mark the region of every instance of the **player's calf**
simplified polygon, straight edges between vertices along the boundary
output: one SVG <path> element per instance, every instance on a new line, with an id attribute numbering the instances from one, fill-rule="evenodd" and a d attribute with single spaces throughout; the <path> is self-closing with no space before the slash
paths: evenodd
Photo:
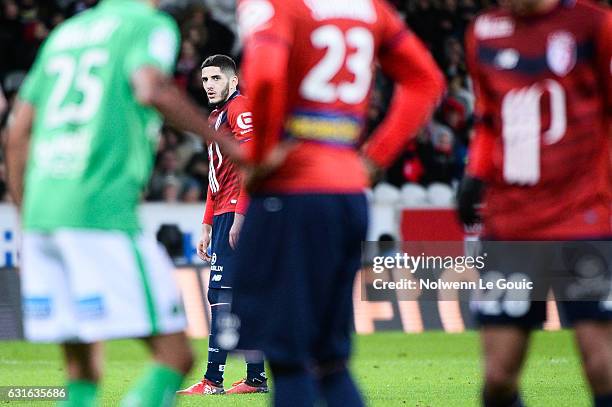
<path id="1" fill-rule="evenodd" d="M 347 367 L 347 360 L 336 360 L 323 363 L 319 363 L 316 369 L 316 373 L 320 390 L 322 395 L 326 402 L 326 405 L 330 407 L 337 407 L 341 406 L 348 407 L 362 407 L 364 404 L 358 389 L 351 376 Z"/>
<path id="2" fill-rule="evenodd" d="M 185 334 L 183 332 L 174 334 L 155 336 L 146 340 L 153 356 L 154 362 L 135 386 L 131 390 L 122 401 L 121 406 L 131 406 L 152 407 L 173 405 L 173 401 L 176 393 L 179 389 L 185 375 L 190 371 L 194 361 L 193 353 Z"/>
<path id="3" fill-rule="evenodd" d="M 67 384 L 67 388 L 70 395 L 70 399 L 60 404 L 63 407 L 87 407 L 96 405 L 96 401 L 98 392 L 98 383 L 102 374 L 102 347 L 100 343 L 92 344 L 64 344 L 63 346 L 68 374 L 69 379 Z"/>
<path id="4" fill-rule="evenodd" d="M 518 390 L 518 382 L 523 361 L 525 357 L 529 332 L 521 328 L 508 326 L 485 326 L 481 332 L 485 362 L 485 380 L 482 398 L 484 407 L 518 407 L 523 406 Z"/>
<path id="5" fill-rule="evenodd" d="M 612 406 L 612 324 L 608 322 L 583 321 L 575 324 L 575 330 L 576 337 L 582 358 L 584 371 L 594 396 L 594 406 L 599 407 L 608 407 Z"/>

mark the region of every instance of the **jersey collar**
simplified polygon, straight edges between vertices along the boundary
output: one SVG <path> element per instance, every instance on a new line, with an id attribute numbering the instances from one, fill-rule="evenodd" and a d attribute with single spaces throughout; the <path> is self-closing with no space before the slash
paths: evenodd
<path id="1" fill-rule="evenodd" d="M 226 101 L 221 104 L 217 106 L 215 110 L 220 110 L 224 108 L 228 103 L 239 95 L 241 95 L 240 94 L 239 90 L 235 90 L 226 100 Z"/>

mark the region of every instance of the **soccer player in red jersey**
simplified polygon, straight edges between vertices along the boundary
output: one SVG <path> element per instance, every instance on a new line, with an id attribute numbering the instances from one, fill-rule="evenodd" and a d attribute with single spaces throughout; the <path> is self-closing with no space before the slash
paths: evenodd
<path id="1" fill-rule="evenodd" d="M 608 9 L 585 0 L 507 0 L 502 8 L 497 8 L 478 16 L 466 34 L 466 54 L 475 89 L 478 119 L 469 156 L 469 164 L 459 194 L 459 214 L 464 223 L 471 224 L 478 220 L 477 204 L 484 193 L 483 223 L 485 236 L 495 240 L 549 241 L 609 240 L 611 236 L 610 146 L 612 102 L 612 12 Z M 485 406 L 522 406 L 518 388 L 518 380 L 528 343 L 530 330 L 546 320 L 545 302 L 532 300 L 522 312 L 511 312 L 504 306 L 477 305 L 477 314 L 482 326 L 483 351 L 486 362 L 483 398 Z M 573 324 L 587 379 L 594 395 L 594 406 L 612 406 L 612 309 L 606 301 L 568 301 L 560 304 Z M 534 264 L 516 266 L 513 272 L 523 272 Z M 506 265 L 514 260 L 506 257 Z M 540 266 L 534 273 L 543 273 Z"/>
<path id="2" fill-rule="evenodd" d="M 239 241 L 237 266 L 233 284 L 235 295 L 232 310 L 236 315 L 222 324 L 229 339 L 233 332 L 239 335 L 237 347 L 243 349 L 262 349 L 269 360 L 274 380 L 274 405 L 279 406 L 313 406 L 322 398 L 328 406 L 359 406 L 364 405 L 348 371 L 352 325 L 352 298 L 354 277 L 360 265 L 361 244 L 367 229 L 367 205 L 364 192 L 369 183 L 367 168 L 387 167 L 431 114 L 444 88 L 443 78 L 428 52 L 384 0 L 245 0 L 238 3 L 239 24 L 245 47 L 242 69 L 247 94 L 252 104 L 255 137 L 250 144 L 249 160 L 255 167 L 250 179 L 255 179 L 264 162 L 279 149 L 279 142 L 292 145 L 281 165 L 256 184 Z M 387 116 L 371 137 L 360 155 L 357 150 L 365 125 L 366 111 L 376 63 L 396 84 L 394 97 Z"/>
<path id="3" fill-rule="evenodd" d="M 189 395 L 259 393 L 268 391 L 263 359 L 256 354 L 253 359 L 247 359 L 247 375 L 245 379 L 235 383 L 231 389 L 225 392 L 223 386 L 223 377 L 228 352 L 219 346 L 219 339 L 217 321 L 222 314 L 230 312 L 232 295 L 231 286 L 231 276 L 234 272 L 235 264 L 235 248 L 248 204 L 248 196 L 244 189 L 238 167 L 224 155 L 217 142 L 207 143 L 209 162 L 209 183 L 201 237 L 198 243 L 197 252 L 202 259 L 211 262 L 211 270 L 207 297 L 211 307 L 211 325 L 207 368 L 203 380 L 178 393 Z M 252 115 L 246 99 L 238 90 L 238 80 L 235 62 L 227 55 L 214 55 L 207 58 L 202 64 L 202 81 L 210 106 L 214 108 L 209 117 L 209 126 L 219 134 L 232 134 L 239 144 L 244 144 L 251 140 L 253 133 Z M 206 253 L 210 242 L 211 254 Z"/>

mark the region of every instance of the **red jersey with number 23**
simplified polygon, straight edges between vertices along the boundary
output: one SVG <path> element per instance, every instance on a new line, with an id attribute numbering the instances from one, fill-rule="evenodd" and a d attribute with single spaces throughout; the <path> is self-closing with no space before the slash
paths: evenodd
<path id="1" fill-rule="evenodd" d="M 486 180 L 485 208 L 483 214 L 485 233 L 497 239 L 545 240 L 587 238 L 611 236 L 611 195 L 610 146 L 612 106 L 612 14 L 610 10 L 585 0 L 561 2 L 547 13 L 528 17 L 517 17 L 499 9 L 478 16 L 466 35 L 466 47 L 469 69 L 475 85 L 478 122 L 469 157 L 468 173 Z"/>
<path id="2" fill-rule="evenodd" d="M 234 212 L 245 214 L 248 204 L 248 196 L 243 187 L 239 168 L 224 155 L 217 143 L 207 143 L 209 163 L 209 184 L 207 194 L 206 205 L 203 223 L 213 225 L 213 216 L 229 212 Z M 253 133 L 252 115 L 246 98 L 236 91 L 224 104 L 216 108 L 209 116 L 209 125 L 217 131 L 233 135 L 240 144 L 245 143 L 251 140 Z"/>
<path id="3" fill-rule="evenodd" d="M 362 141 L 375 65 L 379 63 L 382 69 L 398 85 L 388 115 L 369 140 L 364 150 L 366 156 L 381 167 L 387 166 L 428 117 L 443 88 L 443 80 L 431 56 L 417 38 L 406 27 L 395 11 L 383 0 L 240 0 L 238 4 L 238 18 L 245 49 L 242 70 L 246 92 L 252 105 L 256 136 L 250 146 L 252 160 L 257 163 L 281 140 L 294 140 L 297 145 L 280 168 L 261 186 L 261 192 L 286 193 L 360 193 L 369 182 L 356 150 Z"/>

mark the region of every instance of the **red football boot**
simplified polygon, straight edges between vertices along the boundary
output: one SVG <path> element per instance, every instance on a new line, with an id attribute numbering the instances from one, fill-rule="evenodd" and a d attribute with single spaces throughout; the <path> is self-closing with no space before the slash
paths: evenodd
<path id="1" fill-rule="evenodd" d="M 243 379 L 234 383 L 233 383 L 231 388 L 225 394 L 240 394 L 261 393 L 266 393 L 269 391 L 266 383 L 258 384 L 253 383 L 249 383 L 246 379 Z"/>
<path id="2" fill-rule="evenodd" d="M 186 395 L 216 395 L 225 394 L 224 388 L 209 380 L 204 377 L 202 380 L 183 390 L 177 391 L 177 394 Z"/>

